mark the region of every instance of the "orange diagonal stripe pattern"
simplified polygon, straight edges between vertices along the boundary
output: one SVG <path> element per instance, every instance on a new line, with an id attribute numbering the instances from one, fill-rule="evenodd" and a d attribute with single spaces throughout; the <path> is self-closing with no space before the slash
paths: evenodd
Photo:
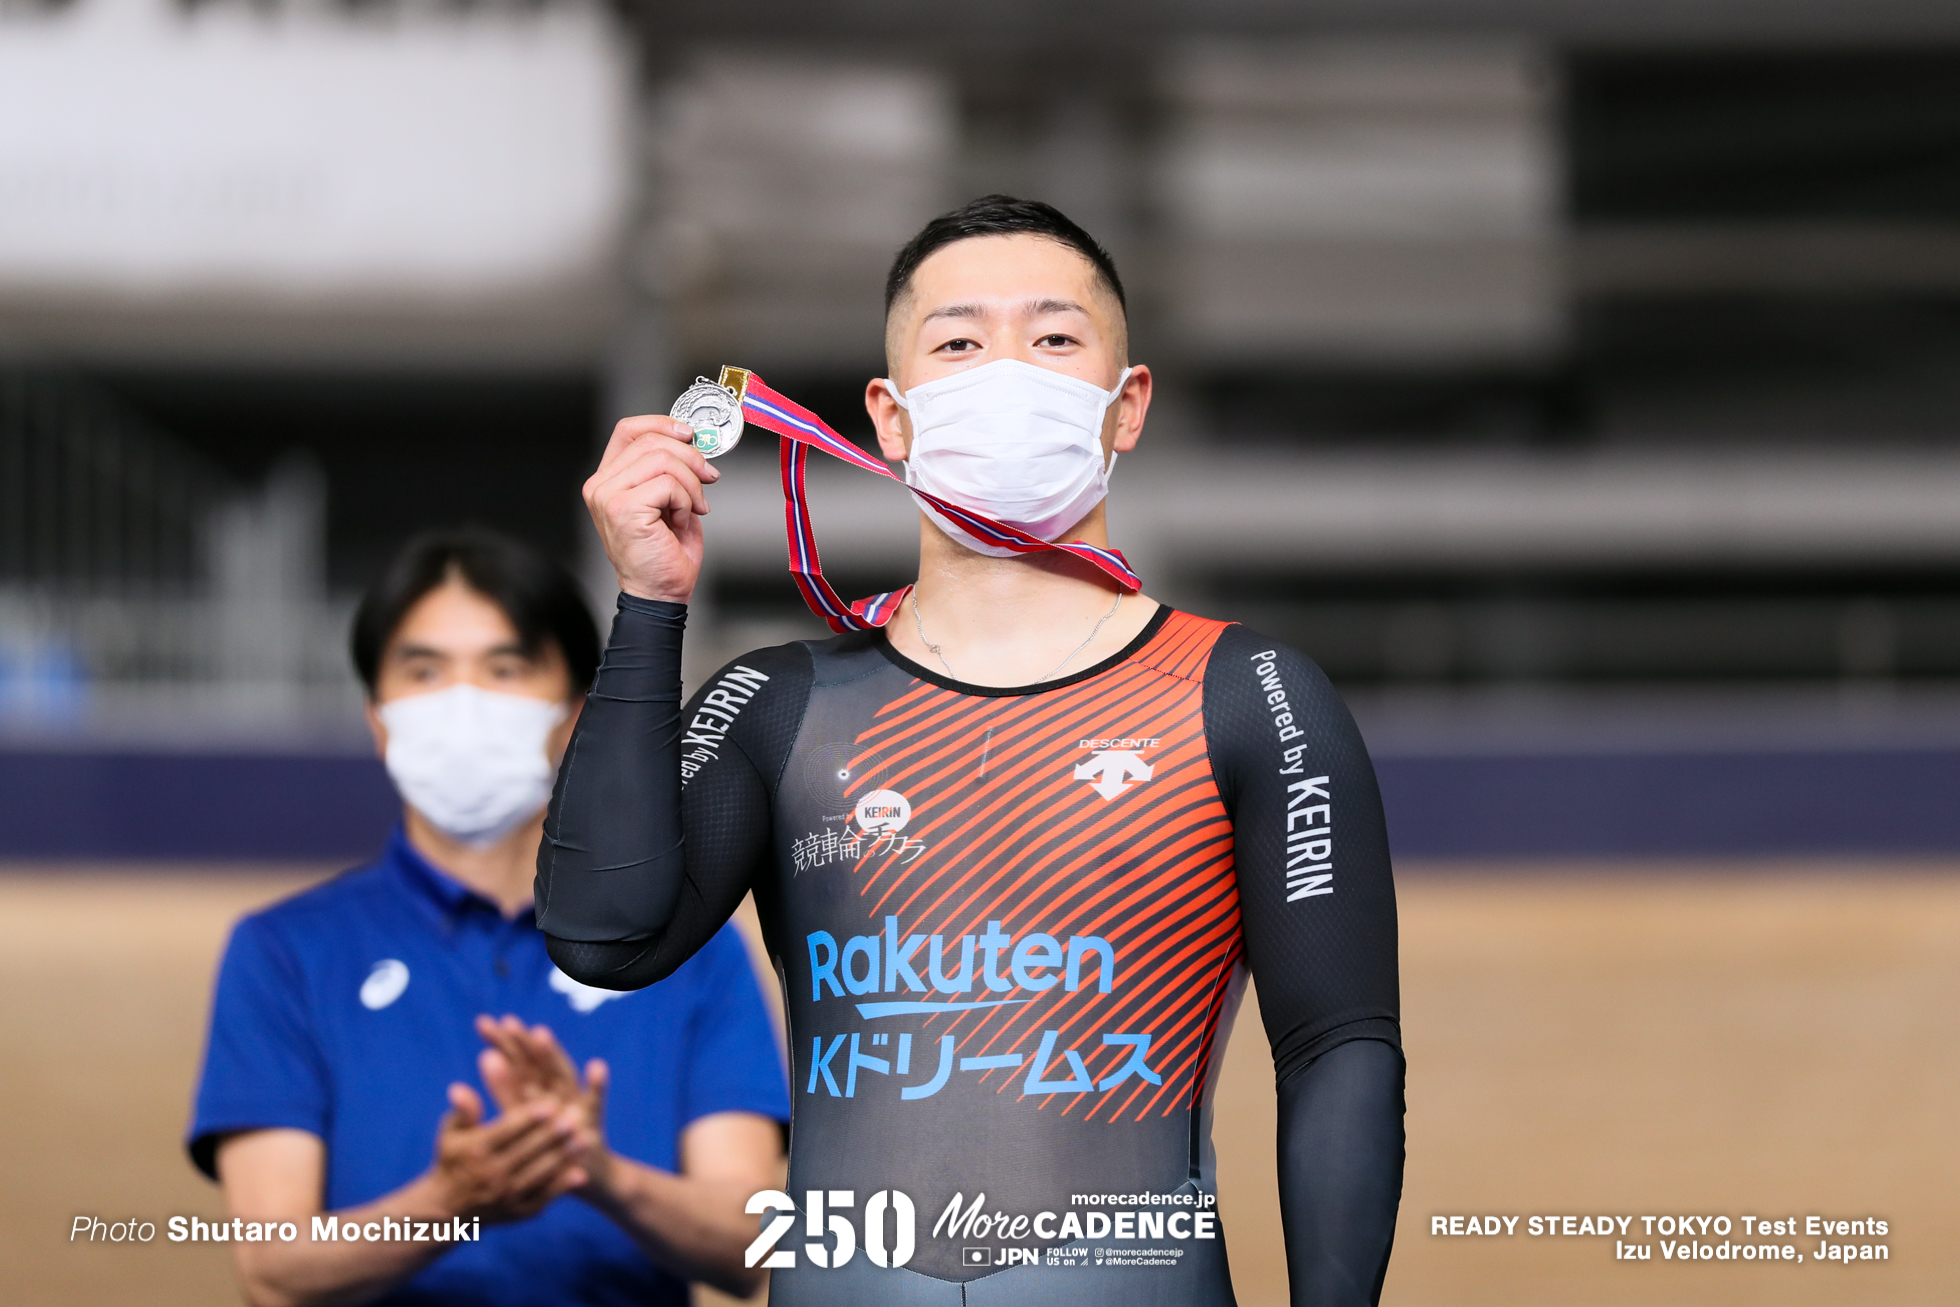
<path id="1" fill-rule="evenodd" d="M 1145 1061 L 1161 1084 L 1134 1075 L 1105 1092 L 1025 1095 L 1026 1068 L 989 1071 L 983 1083 L 1036 1109 L 1099 1121 L 1139 1120 L 1194 1108 L 1206 1076 L 1230 975 L 1242 955 L 1231 824 L 1210 766 L 1202 714 L 1202 675 L 1223 624 L 1175 612 L 1143 648 L 1111 670 L 1057 690 L 1018 696 L 980 697 L 920 681 L 883 707 L 855 742 L 877 766 L 852 777 L 850 796 L 889 789 L 907 796 L 913 816 L 905 832 L 929 850 L 916 860 L 866 855 L 852 872 L 871 927 L 894 915 L 906 935 L 981 936 L 995 920 L 1018 940 L 1031 933 L 1105 940 L 1118 961 L 1108 993 L 1101 990 L 1102 962 L 1085 960 L 1076 992 L 1058 983 L 1026 1004 L 929 1016 L 930 1034 L 956 1033 L 962 1055 L 1033 1053 L 1047 1030 L 1058 1031 L 1048 1078 L 1070 1076 L 1065 1050 L 1077 1051 L 1097 1084 L 1131 1060 L 1131 1046 L 1102 1044 L 1103 1035 L 1150 1035 Z M 1006 978 L 1009 958 L 1003 951 L 996 975 Z M 974 995 L 988 987 L 976 973 Z"/>

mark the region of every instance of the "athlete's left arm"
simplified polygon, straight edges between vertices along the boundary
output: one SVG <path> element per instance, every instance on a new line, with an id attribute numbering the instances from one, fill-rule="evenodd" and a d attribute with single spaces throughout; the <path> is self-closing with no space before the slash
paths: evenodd
<path id="1" fill-rule="evenodd" d="M 1403 1166 L 1403 1061 L 1400 1047 L 1395 900 L 1382 809 L 1373 769 L 1351 715 L 1323 674 L 1305 655 L 1235 625 L 1218 638 L 1205 673 L 1204 711 L 1209 750 L 1235 830 L 1235 856 L 1246 954 L 1274 1057 L 1279 1100 L 1279 1180 L 1292 1301 L 1295 1307 L 1372 1304 L 1379 1299 L 1393 1237 Z"/>

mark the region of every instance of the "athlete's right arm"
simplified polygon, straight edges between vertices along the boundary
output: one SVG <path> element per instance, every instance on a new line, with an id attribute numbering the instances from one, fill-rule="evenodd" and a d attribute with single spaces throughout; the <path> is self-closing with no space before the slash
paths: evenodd
<path id="1" fill-rule="evenodd" d="M 812 666 L 806 647 L 796 644 L 755 651 L 722 669 L 682 709 L 679 670 L 684 607 L 621 595 L 610 641 L 560 768 L 541 843 L 534 902 L 550 955 L 561 970 L 581 983 L 614 990 L 638 989 L 666 977 L 702 946 L 729 917 L 770 857 L 774 789 L 808 700 Z"/>
<path id="2" fill-rule="evenodd" d="M 616 425 L 598 468 L 583 487 L 584 501 L 620 583 L 620 610 L 604 660 L 563 761 L 541 844 L 534 898 L 539 923 L 557 966 L 581 982 L 614 989 L 639 988 L 669 973 L 719 926 L 677 922 L 687 864 L 683 857 L 680 788 L 680 644 L 685 612 L 699 575 L 704 542 L 699 518 L 709 510 L 702 484 L 720 476 L 692 446 L 689 428 L 669 416 L 649 415 L 626 418 Z"/>

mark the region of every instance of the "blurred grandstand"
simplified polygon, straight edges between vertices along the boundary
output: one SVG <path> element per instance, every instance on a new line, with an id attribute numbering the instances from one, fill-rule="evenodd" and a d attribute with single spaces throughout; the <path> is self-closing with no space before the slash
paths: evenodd
<path id="1" fill-rule="evenodd" d="M 227 757 L 233 784 L 275 786 L 262 842 L 234 847 L 189 830 L 195 786 L 115 839 L 190 852 L 358 853 L 372 836 L 280 847 L 281 814 L 345 791 L 345 809 L 385 821 L 388 796 L 366 766 L 341 639 L 349 598 L 410 530 L 468 518 L 519 532 L 577 562 L 608 600 L 575 491 L 613 417 L 657 408 L 719 362 L 748 364 L 852 434 L 864 379 L 881 371 L 879 285 L 889 253 L 928 215 L 987 189 L 1049 198 L 1107 239 L 1132 285 L 1134 354 L 1160 377 L 1147 444 L 1118 477 L 1113 534 L 1162 598 L 1253 623 L 1308 650 L 1347 688 L 1382 759 L 1404 849 L 1466 853 L 1960 848 L 1944 790 L 1960 749 L 1960 9 L 1918 0 L 1613 4 L 1524 0 L 973 5 L 948 13 L 886 3 L 235 3 L 230 0 L 15 0 L 0 6 L 0 773 L 68 826 L 114 794 L 154 789 L 166 754 Z M 691 675 L 754 643 L 816 632 L 786 580 L 769 441 L 733 454 L 717 503 Z M 912 559 L 913 513 L 888 485 L 815 468 L 825 559 L 860 594 L 901 579 Z M 1708 810 L 1656 845 L 1634 830 L 1672 783 L 1704 796 Z M 116 852 L 63 845 L 52 823 L 12 823 L 16 852 Z M 1561 834 L 1518 842 L 1563 777 Z"/>

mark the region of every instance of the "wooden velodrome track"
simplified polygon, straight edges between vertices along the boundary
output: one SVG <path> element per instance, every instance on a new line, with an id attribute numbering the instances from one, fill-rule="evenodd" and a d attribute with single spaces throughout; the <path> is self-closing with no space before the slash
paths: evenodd
<path id="1" fill-rule="evenodd" d="M 1410 1155 L 1401 1227 L 1384 1301 L 1395 1304 L 1933 1304 L 1960 1300 L 1960 947 L 1960 865 L 1407 867 L 1400 876 Z M 223 1248 L 68 1244 L 72 1216 L 218 1214 L 217 1194 L 190 1170 L 179 1147 L 212 970 L 229 921 L 318 874 L 317 869 L 0 868 L 0 1028 L 7 1049 L 0 1088 L 7 1180 L 0 1194 L 0 1285 L 17 1306 L 218 1304 L 236 1300 Z M 1854 1265 L 1663 1261 L 1657 1236 L 1652 1261 L 1616 1261 L 1613 1239 L 1526 1236 L 1530 1215 L 1648 1215 L 1885 1217 L 1890 1261 Z M 1263 1037 L 1249 1005 L 1230 1050 L 1216 1118 L 1223 1208 L 1241 1303 L 1261 1307 L 1286 1301 L 1271 1168 L 1273 1103 Z M 1520 1215 L 1516 1236 L 1447 1238 L 1428 1233 L 1432 1215 Z"/>

